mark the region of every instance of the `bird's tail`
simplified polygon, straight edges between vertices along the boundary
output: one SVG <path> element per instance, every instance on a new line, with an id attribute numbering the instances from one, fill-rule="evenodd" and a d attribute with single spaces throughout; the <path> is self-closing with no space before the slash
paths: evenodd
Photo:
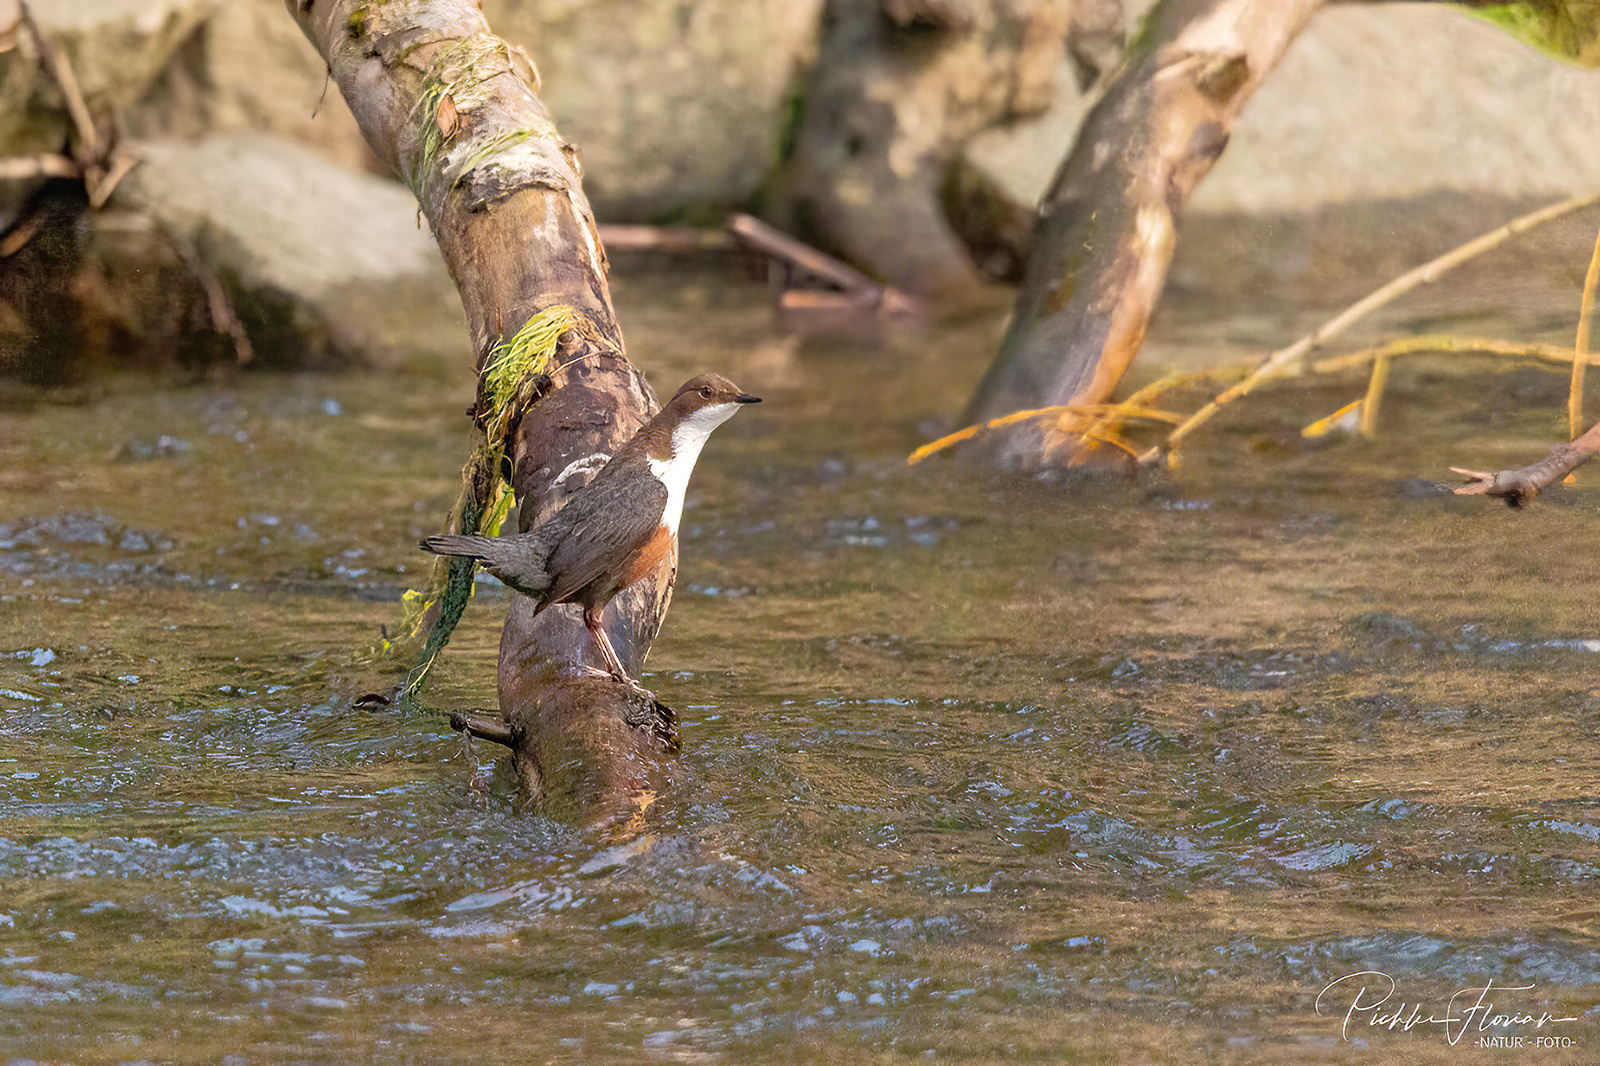
<path id="1" fill-rule="evenodd" d="M 427 536 L 420 543 L 421 548 L 434 554 L 466 557 L 492 564 L 503 554 L 499 542 L 501 538 L 476 535 L 447 534 Z"/>
<path id="2" fill-rule="evenodd" d="M 421 549 L 440 555 L 474 558 L 489 572 L 512 588 L 537 598 L 549 588 L 550 579 L 536 563 L 527 546 L 528 536 L 492 537 L 477 535 L 446 534 L 429 536 L 420 542 Z"/>

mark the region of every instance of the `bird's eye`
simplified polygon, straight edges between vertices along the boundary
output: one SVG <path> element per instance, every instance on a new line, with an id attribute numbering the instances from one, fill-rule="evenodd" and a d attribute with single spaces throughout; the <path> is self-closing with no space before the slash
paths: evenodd
<path id="1" fill-rule="evenodd" d="M 696 391 L 704 398 L 711 398 L 713 394 L 713 389 L 709 386 L 702 386 Z"/>

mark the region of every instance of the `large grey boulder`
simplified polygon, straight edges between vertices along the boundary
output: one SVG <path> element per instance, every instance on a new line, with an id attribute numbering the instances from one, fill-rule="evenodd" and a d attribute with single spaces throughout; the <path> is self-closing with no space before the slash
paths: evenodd
<path id="1" fill-rule="evenodd" d="M 777 161 L 803 71 L 816 42 L 823 0 L 613 0 L 605 5 L 558 0 L 530 3 L 490 0 L 483 5 L 496 33 L 526 46 L 542 74 L 541 94 L 565 137 L 579 146 L 586 192 L 601 221 L 720 221 L 729 208 L 747 206 Z"/>
<path id="2" fill-rule="evenodd" d="M 1600 188 L 1600 70 L 1582 68 L 1554 59 L 1485 21 L 1445 4 L 1334 5 L 1321 12 L 1246 108 L 1226 152 L 1192 202 L 1196 212 L 1241 211 L 1279 214 L 1363 199 L 1411 199 L 1445 191 L 1490 195 L 1512 200 L 1551 199 Z"/>
<path id="3" fill-rule="evenodd" d="M 267 365 L 321 366 L 354 363 L 384 363 L 459 350 L 464 366 L 472 360 L 457 294 L 410 191 L 394 182 L 345 169 L 294 143 L 266 134 L 232 134 L 190 143 L 149 143 L 138 146 L 143 161 L 118 188 L 114 205 L 148 216 L 221 281 L 249 332 L 258 360 Z"/>
<path id="4" fill-rule="evenodd" d="M 1553 59 L 1478 18 L 1443 4 L 1331 5 L 1318 14 L 1243 110 L 1225 152 L 1190 201 L 1191 212 L 1289 213 L 1329 203 L 1422 196 L 1444 189 L 1513 198 L 1553 197 L 1600 185 L 1600 139 L 1591 135 L 1600 123 L 1600 70 L 1578 68 Z M 970 162 L 1018 202 L 1036 203 L 1064 157 L 1091 102 L 1065 75 L 1058 80 L 1058 101 L 1047 114 L 983 133 L 968 146 Z"/>

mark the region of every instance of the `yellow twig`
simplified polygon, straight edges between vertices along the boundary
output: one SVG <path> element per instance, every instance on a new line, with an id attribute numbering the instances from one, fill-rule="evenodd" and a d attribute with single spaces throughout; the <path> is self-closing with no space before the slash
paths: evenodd
<path id="1" fill-rule="evenodd" d="M 1337 429 L 1342 430 L 1347 429 L 1352 413 L 1356 413 L 1356 419 L 1359 420 L 1359 409 L 1363 406 L 1364 400 L 1356 400 L 1346 404 L 1331 414 L 1312 422 L 1301 430 L 1301 436 L 1312 440 L 1325 436 Z"/>
<path id="2" fill-rule="evenodd" d="M 1310 364 L 1309 369 L 1317 373 L 1331 373 L 1359 367 L 1377 360 L 1426 353 L 1467 353 L 1509 358 L 1527 358 L 1566 365 L 1572 363 L 1574 356 L 1573 349 L 1555 345 L 1510 341 L 1491 338 L 1455 337 L 1441 334 L 1402 338 L 1379 346 L 1343 355 L 1318 360 Z"/>
<path id="3" fill-rule="evenodd" d="M 1387 357 L 1381 357 L 1374 360 L 1365 398 L 1362 402 L 1359 424 L 1359 433 L 1370 440 L 1376 436 L 1376 423 L 1382 396 L 1389 374 L 1391 359 Z"/>
<path id="4" fill-rule="evenodd" d="M 1061 432 L 1080 432 L 1087 437 L 1130 450 L 1127 446 L 1106 437 L 1102 428 L 1104 422 L 1122 420 L 1141 420 L 1176 425 L 1183 419 L 1178 415 L 1132 402 L 1131 396 L 1129 401 L 1114 404 L 1066 405 L 1014 412 L 983 424 L 968 427 L 919 447 L 907 459 L 908 465 L 915 465 L 934 453 L 988 431 L 1036 418 L 1055 416 L 1068 426 Z M 1083 420 L 1082 430 L 1071 428 L 1070 419 Z M 1149 395 L 1148 388 L 1135 395 Z"/>
<path id="5" fill-rule="evenodd" d="M 1145 405 L 1154 398 L 1189 380 L 1212 376 L 1208 373 L 1193 374 L 1171 371 L 1159 379 L 1140 388 L 1105 413 L 1095 417 L 1082 431 L 1083 437 L 1088 438 L 1101 431 L 1118 417 L 1119 412 L 1133 410 L 1150 411 Z M 1182 420 L 1174 418 L 1172 423 Z"/>
<path id="6" fill-rule="evenodd" d="M 1129 444 L 1114 433 L 1103 430 L 1096 426 L 1091 426 L 1084 429 L 1080 435 L 1085 440 L 1116 448 L 1124 452 L 1133 458 L 1137 458 L 1137 451 Z"/>
<path id="7" fill-rule="evenodd" d="M 1174 449 L 1182 439 L 1208 421 L 1224 406 L 1250 391 L 1261 382 L 1342 332 L 1361 318 L 1417 287 L 1432 282 L 1449 270 L 1495 247 L 1514 236 L 1563 215 L 1600 201 L 1598 194 L 1572 198 L 1521 216 L 1450 251 L 1388 282 L 1292 344 L 1269 355 L 1243 380 L 1217 396 L 1177 427 L 1163 444 L 1151 449 L 1140 457 L 1142 462 L 1152 462 Z"/>
<path id="8" fill-rule="evenodd" d="M 1589 353 L 1590 327 L 1597 279 L 1600 275 L 1600 234 L 1597 234 L 1596 245 L 1590 261 L 1584 284 L 1575 344 L 1568 403 L 1569 431 L 1569 440 L 1577 439 L 1584 431 L 1583 406 L 1584 377 Z"/>

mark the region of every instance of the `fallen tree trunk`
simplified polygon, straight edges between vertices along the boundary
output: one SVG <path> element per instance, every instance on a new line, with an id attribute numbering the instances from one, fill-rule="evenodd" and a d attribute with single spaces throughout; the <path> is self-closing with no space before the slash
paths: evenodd
<path id="1" fill-rule="evenodd" d="M 502 444 L 524 531 L 549 517 L 656 409 L 656 397 L 626 357 L 609 292 L 606 261 L 572 146 L 563 141 L 538 95 L 538 74 L 525 52 L 493 35 L 474 0 L 286 0 L 299 25 L 321 53 L 374 152 L 411 185 L 460 292 L 481 377 L 476 415 L 492 450 Z M 670 712 L 646 692 L 583 672 L 589 638 L 578 612 L 560 608 L 534 616 L 531 599 L 515 596 L 503 632 L 499 664 L 499 701 L 504 730 L 485 728 L 484 735 L 510 742 L 523 783 L 537 797 L 560 786 L 566 806 L 585 822 L 625 821 L 647 796 L 677 738 Z M 616 597 L 603 622 L 628 672 L 637 674 L 667 608 L 676 567 L 675 550 L 651 577 Z M 510 356 L 527 353 L 530 328 L 544 324 L 551 343 L 512 380 L 489 387 Z M 479 479 L 499 479 L 498 455 L 478 473 Z M 481 501 L 493 489 L 481 484 L 466 494 Z"/>
<path id="2" fill-rule="evenodd" d="M 968 413 L 968 423 L 982 423 L 1016 411 L 1054 407 L 1088 407 L 1105 402 L 1138 352 L 1171 262 L 1180 210 L 1223 150 L 1240 109 L 1324 0 L 1162 0 L 1150 15 L 1143 35 L 1131 45 L 1127 63 L 1086 120 L 1043 202 L 1017 306 L 999 354 L 979 387 Z M 1007 467 L 1038 468 L 1082 460 L 1079 437 L 1035 418 L 992 437 L 993 458 Z"/>

